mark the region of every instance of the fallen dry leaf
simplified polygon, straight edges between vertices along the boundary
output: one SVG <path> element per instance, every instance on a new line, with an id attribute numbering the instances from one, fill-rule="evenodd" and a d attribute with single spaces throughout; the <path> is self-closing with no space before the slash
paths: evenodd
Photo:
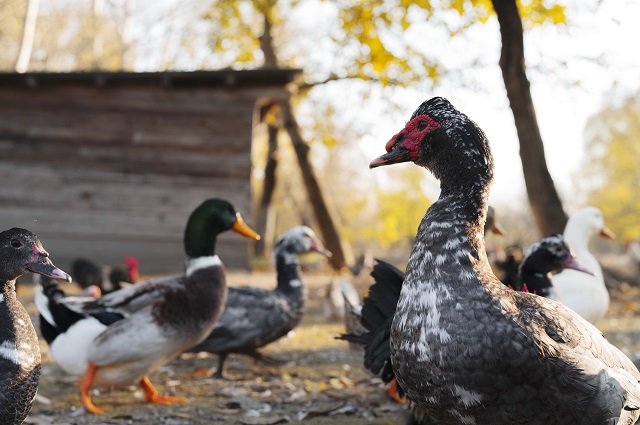
<path id="1" fill-rule="evenodd" d="M 53 418 L 46 416 L 39 415 L 37 416 L 27 416 L 27 417 L 24 422 L 26 424 L 48 424 L 53 423 Z"/>
<path id="2" fill-rule="evenodd" d="M 281 423 L 286 422 L 290 422 L 289 418 L 285 416 L 274 415 L 274 416 L 251 417 L 253 416 L 239 418 L 240 422 L 245 425 L 272 425 Z"/>
<path id="3" fill-rule="evenodd" d="M 343 407 L 347 403 L 344 401 L 340 401 L 328 407 L 324 408 L 311 409 L 305 412 L 300 412 L 297 419 L 300 421 L 304 419 L 316 416 L 324 416 L 328 415 L 337 410 Z"/>

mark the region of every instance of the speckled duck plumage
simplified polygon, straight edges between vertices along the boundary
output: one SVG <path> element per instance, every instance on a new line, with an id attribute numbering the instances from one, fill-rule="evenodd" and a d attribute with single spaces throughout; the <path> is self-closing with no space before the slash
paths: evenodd
<path id="1" fill-rule="evenodd" d="M 15 286 L 16 279 L 28 271 L 45 274 L 55 278 L 70 280 L 68 275 L 55 267 L 48 258 L 49 254 L 45 251 L 36 235 L 25 229 L 14 228 L 0 233 L 0 403 L 0 423 L 4 425 L 22 424 L 30 409 L 37 390 L 41 369 L 41 359 L 37 336 L 28 314 L 16 297 Z"/>
<path id="2" fill-rule="evenodd" d="M 301 278 L 298 255 L 308 252 L 318 252 L 326 255 L 330 255 L 316 236 L 312 229 L 306 226 L 297 226 L 281 235 L 276 241 L 274 251 L 277 275 L 277 287 L 271 290 L 250 286 L 230 286 L 224 311 L 208 338 L 190 351 L 196 352 L 205 351 L 219 354 L 220 358 L 216 376 L 222 377 L 224 372 L 224 363 L 227 356 L 232 353 L 241 353 L 257 358 L 262 357 L 258 349 L 286 335 L 299 324 L 304 314 L 304 289 Z"/>
<path id="3" fill-rule="evenodd" d="M 401 270 L 382 260 L 378 260 L 371 274 L 375 282 L 370 288 L 361 311 L 361 322 L 368 331 L 360 335 L 346 334 L 339 338 L 364 345 L 364 366 L 375 375 L 379 375 L 386 384 L 392 385 L 395 378 L 390 359 L 390 330 L 405 275 Z M 521 264 L 519 278 L 521 279 L 514 289 L 527 291 L 537 295 L 549 297 L 553 294 L 553 287 L 549 273 L 562 271 L 566 266 L 582 272 L 586 271 L 576 260 L 561 235 L 550 235 L 532 244 Z M 428 425 L 436 423 L 416 405 L 411 404 L 411 419 L 404 425 Z M 484 232 L 490 229 L 488 221 Z M 401 387 L 398 396 L 403 394 Z"/>
<path id="4" fill-rule="evenodd" d="M 411 401 L 417 404 L 442 425 L 573 424 L 594 425 L 633 424 L 640 414 L 640 373 L 628 358 L 609 343 L 593 326 L 559 303 L 539 296 L 510 290 L 493 275 L 486 255 L 482 233 L 487 207 L 488 190 L 493 176 L 493 162 L 486 136 L 477 125 L 443 98 L 433 98 L 420 106 L 402 131 L 386 144 L 387 153 L 371 162 L 371 167 L 411 161 L 430 170 L 441 182 L 441 195 L 427 211 L 419 227 L 408 265 L 391 331 L 391 358 L 396 377 Z"/>

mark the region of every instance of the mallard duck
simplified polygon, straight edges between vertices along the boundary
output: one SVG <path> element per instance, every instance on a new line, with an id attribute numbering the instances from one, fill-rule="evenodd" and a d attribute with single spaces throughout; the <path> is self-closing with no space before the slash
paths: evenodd
<path id="1" fill-rule="evenodd" d="M 184 236 L 184 246 L 186 257 L 184 275 L 165 277 L 142 282 L 95 299 L 64 297 L 56 290 L 36 291 L 36 304 L 40 312 L 41 328 L 56 362 L 70 374 L 82 375 L 80 382 L 80 396 L 83 405 L 88 412 L 101 414 L 104 410 L 95 406 L 90 399 L 89 390 L 94 384 L 106 387 L 119 387 L 139 381 L 145 393 L 145 401 L 155 403 L 187 402 L 184 398 L 160 396 L 146 375 L 202 341 L 211 331 L 223 308 L 227 293 L 224 267 L 215 252 L 216 237 L 224 231 L 233 230 L 249 238 L 258 239 L 258 235 L 245 224 L 240 215 L 229 202 L 219 199 L 209 199 L 196 208 L 188 219 Z"/>
<path id="2" fill-rule="evenodd" d="M 563 235 L 582 264 L 593 272 L 592 276 L 570 270 L 566 270 L 553 277 L 553 283 L 558 295 L 559 300 L 594 325 L 606 315 L 610 301 L 610 297 L 604 281 L 602 269 L 598 261 L 589 250 L 589 241 L 595 235 L 610 239 L 615 238 L 615 234 L 605 225 L 602 213 L 598 208 L 590 206 L 582 208 L 571 215 L 565 227 Z"/>
<path id="3" fill-rule="evenodd" d="M 300 275 L 298 255 L 309 252 L 317 252 L 326 256 L 331 255 L 316 236 L 312 229 L 306 226 L 297 226 L 281 235 L 275 242 L 274 253 L 277 275 L 277 284 L 276 289 L 270 290 L 249 286 L 230 286 L 223 314 L 208 337 L 199 345 L 189 351 L 196 352 L 204 351 L 219 354 L 219 362 L 215 377 L 223 378 L 225 361 L 228 355 L 234 353 L 248 355 L 255 359 L 265 359 L 258 349 L 285 336 L 299 324 L 304 314 L 304 289 Z"/>
<path id="4" fill-rule="evenodd" d="M 35 397 L 41 371 L 41 359 L 37 336 L 27 312 L 16 297 L 15 287 L 16 279 L 28 271 L 58 279 L 71 281 L 70 276 L 54 266 L 37 236 L 28 230 L 16 228 L 0 232 L 0 283 L 2 287 L 0 294 L 0 423 L 4 425 L 21 425 L 30 410 Z"/>
<path id="5" fill-rule="evenodd" d="M 633 424 L 640 414 L 640 372 L 625 355 L 609 343 L 595 327 L 564 305 L 546 298 L 509 289 L 493 275 L 486 255 L 482 230 L 486 219 L 488 190 L 493 177 L 493 161 L 487 138 L 478 126 L 444 99 L 436 97 L 421 104 L 404 128 L 385 145 L 387 153 L 369 163 L 371 168 L 410 161 L 431 171 L 440 182 L 441 192 L 438 200 L 429 207 L 418 229 L 391 328 L 391 360 L 396 379 L 410 399 L 441 425 L 474 424 L 478 425 L 545 424 Z"/>

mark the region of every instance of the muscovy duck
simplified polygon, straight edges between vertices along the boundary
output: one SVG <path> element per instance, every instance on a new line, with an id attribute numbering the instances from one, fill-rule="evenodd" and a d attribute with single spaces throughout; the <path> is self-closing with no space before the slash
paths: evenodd
<path id="1" fill-rule="evenodd" d="M 338 338 L 365 345 L 364 364 L 366 369 L 379 376 L 386 383 L 389 396 L 403 403 L 402 392 L 396 385 L 390 359 L 390 331 L 405 272 L 382 260 L 377 260 L 371 275 L 374 279 L 374 284 L 370 287 L 369 292 L 361 311 L 361 322 L 368 332 L 360 334 L 344 334 Z M 531 246 L 520 266 L 519 281 L 516 286 L 517 290 L 522 290 L 546 297 L 553 294 L 550 273 L 559 272 L 566 268 L 570 268 L 586 273 L 591 273 L 577 262 L 561 235 L 552 235 L 541 239 Z M 425 425 L 434 423 L 423 411 L 414 407 L 412 412 L 413 420 L 409 423 Z"/>
<path id="2" fill-rule="evenodd" d="M 298 255 L 309 252 L 317 252 L 326 256 L 331 255 L 316 236 L 312 229 L 306 226 L 297 226 L 281 235 L 275 242 L 274 253 L 277 275 L 277 285 L 275 289 L 270 290 L 249 286 L 230 286 L 224 311 L 210 335 L 200 344 L 188 351 L 195 352 L 211 352 L 219 355 L 219 362 L 215 377 L 223 378 L 225 361 L 229 354 L 235 353 L 248 355 L 256 359 L 265 358 L 258 349 L 285 336 L 300 323 L 304 313 L 304 290 L 300 274 Z"/>
<path id="3" fill-rule="evenodd" d="M 0 285 L 2 286 L 0 294 L 0 423 L 4 425 L 21 425 L 30 410 L 37 390 L 41 369 L 41 359 L 37 336 L 27 311 L 17 299 L 15 289 L 16 279 L 28 271 L 58 279 L 71 281 L 70 276 L 54 266 L 37 236 L 26 229 L 13 228 L 0 233 Z"/>
<path id="4" fill-rule="evenodd" d="M 553 281 L 559 300 L 591 323 L 595 324 L 606 315 L 610 301 L 610 297 L 604 281 L 602 270 L 598 261 L 589 250 L 589 242 L 592 237 L 597 234 L 605 238 L 611 239 L 615 238 L 615 234 L 605 226 L 604 219 L 600 209 L 593 207 L 584 207 L 574 213 L 567 222 L 563 235 L 582 264 L 593 272 L 593 275 L 587 275 L 570 270 L 566 270 L 554 276 Z"/>
<path id="5" fill-rule="evenodd" d="M 441 425 L 573 424 L 594 425 L 633 424 L 640 414 L 640 372 L 625 355 L 609 343 L 596 328 L 564 305 L 546 298 L 509 289 L 493 275 L 486 255 L 482 230 L 486 218 L 488 190 L 493 177 L 493 161 L 487 138 L 477 125 L 443 98 L 436 97 L 421 104 L 404 128 L 386 144 L 387 153 L 370 162 L 370 168 L 410 161 L 431 171 L 441 184 L 440 197 L 428 209 L 418 229 L 391 329 L 391 360 L 396 379 L 410 399 Z"/>
<path id="6" fill-rule="evenodd" d="M 83 375 L 80 381 L 80 395 L 83 406 L 91 413 L 101 413 L 105 410 L 95 406 L 90 399 L 89 390 L 94 383 L 106 387 L 119 387 L 139 381 L 145 392 L 145 401 L 155 403 L 187 402 L 184 398 L 160 396 L 146 375 L 202 341 L 211 331 L 223 308 L 228 293 L 224 268 L 215 250 L 217 236 L 224 231 L 233 230 L 248 238 L 259 239 L 258 235 L 247 226 L 231 204 L 223 199 L 209 199 L 196 208 L 189 217 L 184 234 L 185 274 L 149 280 L 111 293 L 97 299 L 73 297 L 64 298 L 59 291 L 49 288 L 36 292 L 36 304 L 40 313 L 41 329 L 58 364 L 70 374 Z"/>
<path id="7" fill-rule="evenodd" d="M 519 291 L 530 292 L 551 299 L 558 301 L 551 278 L 551 273 L 558 273 L 564 270 L 572 270 L 590 276 L 594 275 L 592 271 L 585 267 L 576 258 L 567 244 L 561 234 L 547 236 L 537 241 L 530 246 L 518 268 L 518 281 L 514 289 Z"/>

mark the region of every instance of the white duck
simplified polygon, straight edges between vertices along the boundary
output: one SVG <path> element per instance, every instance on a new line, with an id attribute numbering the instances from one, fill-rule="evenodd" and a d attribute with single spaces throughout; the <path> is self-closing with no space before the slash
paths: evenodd
<path id="1" fill-rule="evenodd" d="M 609 307 L 610 297 L 604 282 L 601 266 L 589 250 L 589 241 L 596 233 L 603 237 L 611 239 L 615 238 L 615 234 L 605 226 L 604 219 L 601 211 L 597 207 L 589 206 L 577 211 L 570 217 L 566 225 L 563 236 L 582 265 L 594 273 L 591 275 L 568 269 L 554 276 L 552 280 L 560 301 L 589 321 L 594 324 L 604 317 Z"/>

